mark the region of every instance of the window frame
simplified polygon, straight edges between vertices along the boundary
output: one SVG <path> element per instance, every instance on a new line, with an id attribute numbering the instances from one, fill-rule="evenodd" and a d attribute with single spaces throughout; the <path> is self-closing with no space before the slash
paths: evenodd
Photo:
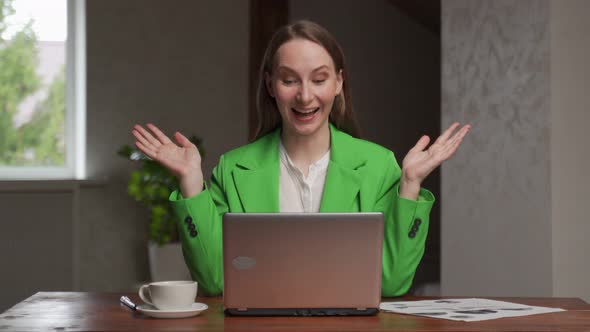
<path id="1" fill-rule="evenodd" d="M 86 179 L 86 0 L 67 0 L 67 18 L 66 63 L 66 90 L 65 139 L 66 153 L 64 166 L 0 166 L 0 181 L 13 180 L 29 180 Z"/>

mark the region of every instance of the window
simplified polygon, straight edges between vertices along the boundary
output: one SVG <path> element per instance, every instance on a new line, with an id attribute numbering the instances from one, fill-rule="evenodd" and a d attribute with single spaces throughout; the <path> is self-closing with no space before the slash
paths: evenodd
<path id="1" fill-rule="evenodd" d="M 85 16 L 85 0 L 0 0 L 0 179 L 80 179 L 85 177 Z"/>

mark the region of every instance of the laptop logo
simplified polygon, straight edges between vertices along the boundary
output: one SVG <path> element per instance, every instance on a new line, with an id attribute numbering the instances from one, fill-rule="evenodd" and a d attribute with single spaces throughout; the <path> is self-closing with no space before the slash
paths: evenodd
<path id="1" fill-rule="evenodd" d="M 242 270 L 250 269 L 256 265 L 256 261 L 253 257 L 238 256 L 232 260 L 232 265 L 236 268 Z"/>

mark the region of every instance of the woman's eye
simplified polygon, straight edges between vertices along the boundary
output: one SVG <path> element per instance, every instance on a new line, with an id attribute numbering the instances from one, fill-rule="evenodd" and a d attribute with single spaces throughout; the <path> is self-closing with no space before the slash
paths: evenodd
<path id="1" fill-rule="evenodd" d="M 325 79 L 315 79 L 317 80 L 313 80 L 313 83 L 317 84 L 321 84 L 325 82 L 327 80 Z"/>
<path id="2" fill-rule="evenodd" d="M 296 81 L 292 79 L 283 79 L 281 80 L 283 84 L 287 85 L 291 85 L 295 83 Z"/>

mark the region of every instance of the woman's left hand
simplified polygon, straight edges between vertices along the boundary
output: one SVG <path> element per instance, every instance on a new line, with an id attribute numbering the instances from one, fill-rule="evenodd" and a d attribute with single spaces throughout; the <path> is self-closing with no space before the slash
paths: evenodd
<path id="1" fill-rule="evenodd" d="M 421 184 L 426 177 L 444 161 L 452 157 L 460 145 L 463 139 L 471 128 L 471 125 L 465 125 L 459 130 L 455 132 L 460 124 L 456 122 L 451 125 L 428 149 L 425 149 L 430 141 L 429 137 L 425 135 L 420 138 L 417 143 L 408 153 L 403 160 L 402 165 L 402 175 L 400 189 L 400 196 L 406 198 L 416 200 L 418 196 Z"/>

